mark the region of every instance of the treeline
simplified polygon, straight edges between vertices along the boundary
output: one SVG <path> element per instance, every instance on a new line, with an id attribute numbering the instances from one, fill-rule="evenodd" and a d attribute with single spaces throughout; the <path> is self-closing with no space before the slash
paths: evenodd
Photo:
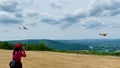
<path id="1" fill-rule="evenodd" d="M 46 46 L 44 42 L 42 42 L 38 44 L 22 44 L 22 46 L 24 46 L 26 50 L 30 50 L 41 51 L 54 51 L 54 49 L 47 46 L 47 44 Z M 11 44 L 7 42 L 1 42 L 0 40 L 0 49 L 2 49 L 13 50 L 15 45 L 16 44 Z"/>
<path id="2" fill-rule="evenodd" d="M 60 52 L 69 53 L 81 54 L 85 54 L 96 55 L 103 55 L 106 56 L 104 55 L 109 56 L 120 56 L 120 52 L 100 52 L 93 50 L 56 50 L 56 52 Z"/>

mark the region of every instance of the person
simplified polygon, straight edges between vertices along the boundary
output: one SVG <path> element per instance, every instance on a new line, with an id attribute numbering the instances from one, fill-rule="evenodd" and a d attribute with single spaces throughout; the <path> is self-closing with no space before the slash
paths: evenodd
<path id="1" fill-rule="evenodd" d="M 22 68 L 21 56 L 22 57 L 26 57 L 26 54 L 24 46 L 23 48 L 21 44 L 15 44 L 14 50 L 13 53 L 13 57 L 12 58 L 15 62 L 14 67 L 9 67 L 12 68 Z"/>

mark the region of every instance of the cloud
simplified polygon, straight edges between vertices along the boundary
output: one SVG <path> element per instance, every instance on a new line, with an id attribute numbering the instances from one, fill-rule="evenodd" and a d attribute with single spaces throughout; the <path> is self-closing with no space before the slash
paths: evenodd
<path id="1" fill-rule="evenodd" d="M 120 12 L 116 12 L 120 10 L 120 1 L 116 0 L 109 0 L 103 1 L 105 0 L 98 0 L 100 1 L 96 0 L 93 0 L 93 1 L 90 6 L 89 11 L 89 15 L 92 16 L 107 16 L 105 15 L 110 16 L 114 16 L 118 14 L 120 14 Z M 112 13 L 113 13 L 113 14 L 112 15 Z"/>
<path id="2" fill-rule="evenodd" d="M 33 9 L 29 9 L 29 11 L 27 7 L 25 8 L 24 4 L 26 3 L 22 4 L 20 3 L 24 3 L 23 2 L 15 0 L 1 0 L 0 3 L 0 24 L 5 25 L 19 24 L 26 23 L 30 18 L 31 20 L 33 16 L 34 17 L 38 16 L 38 13 L 34 10 L 33 12 Z"/>
<path id="3" fill-rule="evenodd" d="M 15 17 L 13 14 L 2 12 L 0 12 L 0 23 L 6 25 L 14 24 L 18 24 L 23 22 L 24 21 L 20 18 Z"/>
<path id="4" fill-rule="evenodd" d="M 59 15 L 53 18 L 53 16 L 49 17 L 45 16 L 47 17 L 41 19 L 41 23 L 42 22 L 54 25 L 61 24 L 63 24 L 64 28 L 67 27 L 71 26 L 77 23 L 82 23 L 81 19 L 82 20 L 88 20 L 85 18 L 89 18 L 96 17 L 100 19 L 105 17 L 106 18 L 112 17 L 120 14 L 120 1 L 118 0 L 99 0 L 101 1 L 96 0 L 92 0 L 88 8 L 87 9 L 77 10 L 77 11 L 75 10 L 74 12 L 64 15 Z M 95 28 L 99 27 L 97 28 L 102 28 L 100 27 L 105 25 L 102 24 L 102 22 L 93 21 L 92 23 L 90 20 L 89 24 L 84 24 L 84 27 L 89 28 L 95 27 Z"/>
<path id="5" fill-rule="evenodd" d="M 21 10 L 21 9 L 18 5 L 20 4 L 16 1 L 9 1 L 5 0 L 1 2 L 0 3 L 0 10 L 2 11 L 9 12 L 13 12 L 11 13 L 16 12 Z"/>
<path id="6" fill-rule="evenodd" d="M 113 11 L 110 11 L 109 16 L 113 16 L 118 15 L 120 14 L 120 8 Z"/>
<path id="7" fill-rule="evenodd" d="M 6 30 L 2 30 L 2 32 L 5 32 L 6 33 L 10 31 Z"/>
<path id="8" fill-rule="evenodd" d="M 18 18 L 23 18 L 25 16 L 21 13 L 15 13 L 15 16 Z"/>
<path id="9" fill-rule="evenodd" d="M 59 0 L 59 3 L 62 4 L 67 4 L 68 2 L 64 0 Z"/>
<path id="10" fill-rule="evenodd" d="M 61 28 L 64 28 L 62 29 L 67 28 L 68 28 L 68 27 L 73 25 L 79 22 L 81 21 L 79 20 L 86 18 L 87 16 L 87 12 L 79 9 L 79 10 L 76 11 L 70 14 L 61 15 L 55 16 L 57 17 L 53 16 L 48 16 L 50 15 L 43 16 L 45 17 L 41 19 L 41 23 L 42 22 L 49 24 L 54 25 L 62 24 Z"/>
<path id="11" fill-rule="evenodd" d="M 86 17 L 87 16 L 84 11 L 80 10 L 79 11 L 75 11 L 74 13 L 64 15 L 60 15 L 56 17 L 47 15 L 43 18 L 41 19 L 41 23 L 42 22 L 55 25 L 60 24 L 65 24 L 64 27 L 67 27 L 72 25 L 78 22 L 79 22 L 79 20 Z M 67 26 L 67 24 L 68 24 L 68 25 Z"/>
<path id="12" fill-rule="evenodd" d="M 62 6 L 60 4 L 54 3 L 50 3 L 50 6 L 53 8 L 58 9 L 62 9 Z"/>
<path id="13" fill-rule="evenodd" d="M 34 17 L 39 15 L 36 13 L 28 13 L 27 16 Z"/>
<path id="14" fill-rule="evenodd" d="M 0 23 L 5 25 L 16 24 L 22 23 L 23 21 L 19 19 L 15 18 L 6 17 L 2 17 L 1 19 L 0 17 Z"/>
<path id="15" fill-rule="evenodd" d="M 56 19 L 51 17 L 46 17 L 42 18 L 41 22 L 43 22 L 49 24 L 56 25 L 60 23 L 59 20 Z"/>
<path id="16" fill-rule="evenodd" d="M 23 18 L 21 10 L 22 12 L 22 10 L 19 5 L 19 2 L 18 1 L 6 0 L 2 0 L 0 3 L 0 24 L 5 25 L 18 24 L 23 23 Z"/>
<path id="17" fill-rule="evenodd" d="M 83 24 L 82 22 L 82 26 L 87 29 L 96 29 L 103 28 L 107 26 L 103 21 L 101 21 L 94 19 L 88 19 L 86 22 L 85 20 Z"/>
<path id="18" fill-rule="evenodd" d="M 39 12 L 35 10 L 30 9 L 26 9 L 25 12 L 26 13 L 28 17 L 34 17 L 39 16 Z"/>

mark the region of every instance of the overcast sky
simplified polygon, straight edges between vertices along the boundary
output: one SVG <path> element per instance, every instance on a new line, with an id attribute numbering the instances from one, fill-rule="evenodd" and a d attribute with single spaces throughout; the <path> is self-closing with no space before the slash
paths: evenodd
<path id="1" fill-rule="evenodd" d="M 120 0 L 0 0 L 0 40 L 12 40 L 31 39 L 119 39 L 120 37 Z M 99 36 L 99 33 L 106 33 L 109 34 L 105 37 Z M 28 28 L 28 30 L 20 29 L 17 28 L 19 27 L 23 28 L 21 27 L 24 26 Z"/>

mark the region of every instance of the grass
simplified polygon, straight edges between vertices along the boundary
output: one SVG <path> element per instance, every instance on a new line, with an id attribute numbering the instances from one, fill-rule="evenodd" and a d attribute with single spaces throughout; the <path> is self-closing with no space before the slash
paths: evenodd
<path id="1" fill-rule="evenodd" d="M 120 59 L 119 57 L 109 56 L 104 56 L 88 55 L 75 54 L 67 53 L 52 52 L 44 51 L 27 51 L 26 54 L 27 52 L 27 56 L 26 58 L 22 58 L 23 68 L 120 68 Z M 10 59 L 11 61 L 12 55 L 12 51 L 10 50 L 0 50 L 0 68 L 9 68 L 9 64 L 8 66 Z"/>

